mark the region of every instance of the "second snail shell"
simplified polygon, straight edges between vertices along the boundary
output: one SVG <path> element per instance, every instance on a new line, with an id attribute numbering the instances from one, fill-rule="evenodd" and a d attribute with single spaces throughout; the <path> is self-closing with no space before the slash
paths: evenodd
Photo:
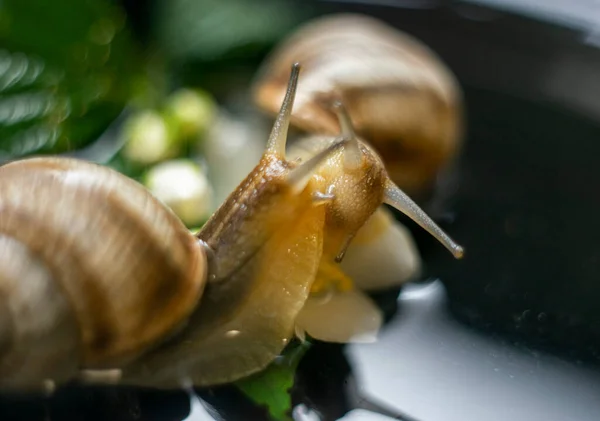
<path id="1" fill-rule="evenodd" d="M 302 26 L 276 48 L 266 60 L 255 81 L 253 95 L 259 107 L 271 113 L 276 113 L 285 91 L 289 66 L 295 61 L 303 62 L 303 71 L 292 116 L 292 124 L 311 133 L 333 135 L 339 132 L 338 122 L 328 103 L 338 98 L 347 108 L 357 133 L 376 148 L 382 157 L 393 181 L 409 194 L 419 194 L 431 188 L 439 171 L 453 160 L 460 148 L 462 135 L 462 94 L 455 77 L 434 52 L 414 38 L 370 17 L 350 14 L 342 14 L 317 19 Z"/>

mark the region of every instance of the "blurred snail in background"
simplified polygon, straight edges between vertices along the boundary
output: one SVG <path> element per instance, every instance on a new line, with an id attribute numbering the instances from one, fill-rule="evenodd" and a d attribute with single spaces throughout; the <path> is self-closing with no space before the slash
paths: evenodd
<path id="1" fill-rule="evenodd" d="M 339 99 L 346 108 L 358 135 L 373 146 L 381 156 L 392 180 L 409 195 L 422 195 L 434 188 L 436 177 L 458 154 L 462 141 L 463 106 L 461 90 L 452 73 L 434 53 L 419 41 L 373 18 L 350 14 L 342 14 L 315 19 L 298 29 L 272 52 L 258 72 L 253 89 L 253 99 L 260 108 L 270 113 L 275 114 L 284 95 L 289 66 L 296 60 L 303 64 L 303 77 L 299 84 L 297 98 L 292 117 L 292 125 L 310 133 L 334 135 L 340 131 L 335 113 L 327 105 L 333 99 Z"/>
<path id="2" fill-rule="evenodd" d="M 293 65 L 285 97 L 260 162 L 194 236 L 169 208 L 138 183 L 115 171 L 86 161 L 53 157 L 24 159 L 0 166 L 0 390 L 39 390 L 74 380 L 102 383 L 109 382 L 156 388 L 176 388 L 192 384 L 199 387 L 228 383 L 262 370 L 280 354 L 296 331 L 296 322 L 313 288 L 335 271 L 356 234 L 384 202 L 402 211 L 437 238 L 457 258 L 464 252 L 390 180 L 380 159 L 371 147 L 357 138 L 342 104 L 332 104 L 340 123 L 341 135 L 315 140 L 310 154 L 287 157 L 286 140 L 300 67 Z"/>

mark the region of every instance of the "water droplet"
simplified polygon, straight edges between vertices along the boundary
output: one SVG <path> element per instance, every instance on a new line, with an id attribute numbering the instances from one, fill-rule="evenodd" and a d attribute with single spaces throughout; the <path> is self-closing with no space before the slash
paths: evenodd
<path id="1" fill-rule="evenodd" d="M 43 381 L 43 388 L 45 393 L 49 396 L 53 394 L 56 389 L 56 385 L 54 381 L 50 379 L 47 379 Z"/>
<path id="2" fill-rule="evenodd" d="M 138 419 L 141 417 L 142 413 L 139 403 L 136 399 L 135 401 L 130 402 L 129 412 L 133 419 Z"/>
<path id="3" fill-rule="evenodd" d="M 228 338 L 233 338 L 238 336 L 241 332 L 238 330 L 230 330 L 226 332 L 225 335 Z"/>
<path id="4" fill-rule="evenodd" d="M 543 322 L 545 322 L 547 320 L 547 316 L 546 313 L 542 312 L 540 314 L 539 312 L 537 319 L 538 317 L 538 321 Z"/>
<path id="5" fill-rule="evenodd" d="M 293 409 L 293 415 L 294 419 L 301 421 L 317 421 L 321 419 L 318 414 L 304 404 L 300 404 Z"/>
<path id="6" fill-rule="evenodd" d="M 492 283 L 488 283 L 485 285 L 484 292 L 485 294 L 490 295 L 491 295 L 493 286 Z"/>

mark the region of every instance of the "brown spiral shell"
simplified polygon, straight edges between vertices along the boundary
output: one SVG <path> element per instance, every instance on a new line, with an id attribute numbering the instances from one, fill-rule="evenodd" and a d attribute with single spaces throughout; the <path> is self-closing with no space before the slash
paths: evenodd
<path id="1" fill-rule="evenodd" d="M 106 167 L 74 159 L 49 157 L 20 160 L 0 167 L 0 323 L 0 387 L 36 388 L 45 380 L 60 382 L 72 378 L 80 369 L 118 366 L 138 357 L 180 328 L 196 306 L 204 288 L 207 267 L 204 249 L 176 216 L 138 183 Z"/>

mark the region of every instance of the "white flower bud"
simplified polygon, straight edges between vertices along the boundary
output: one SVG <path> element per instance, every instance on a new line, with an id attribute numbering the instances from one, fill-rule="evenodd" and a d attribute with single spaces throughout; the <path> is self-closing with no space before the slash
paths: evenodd
<path id="1" fill-rule="evenodd" d="M 200 135 L 208 127 L 216 112 L 216 105 L 210 95 L 203 91 L 185 88 L 177 91 L 170 96 L 166 105 L 166 112 L 169 117 L 172 118 L 179 131 L 178 137 L 191 137 Z"/>
<path id="2" fill-rule="evenodd" d="M 154 195 L 172 209 L 182 220 L 188 226 L 196 226 L 203 223 L 211 214 L 213 195 L 211 186 L 200 166 L 187 159 L 180 159 L 165 162 L 157 165 L 150 169 L 146 175 L 144 184 Z"/>
<path id="3" fill-rule="evenodd" d="M 141 164 L 152 164 L 174 156 L 174 147 L 173 140 L 166 123 L 164 119 L 158 112 L 151 110 L 146 110 L 133 115 L 125 124 L 121 135 L 125 137 L 125 143 L 123 151 L 125 157 L 134 162 Z"/>

